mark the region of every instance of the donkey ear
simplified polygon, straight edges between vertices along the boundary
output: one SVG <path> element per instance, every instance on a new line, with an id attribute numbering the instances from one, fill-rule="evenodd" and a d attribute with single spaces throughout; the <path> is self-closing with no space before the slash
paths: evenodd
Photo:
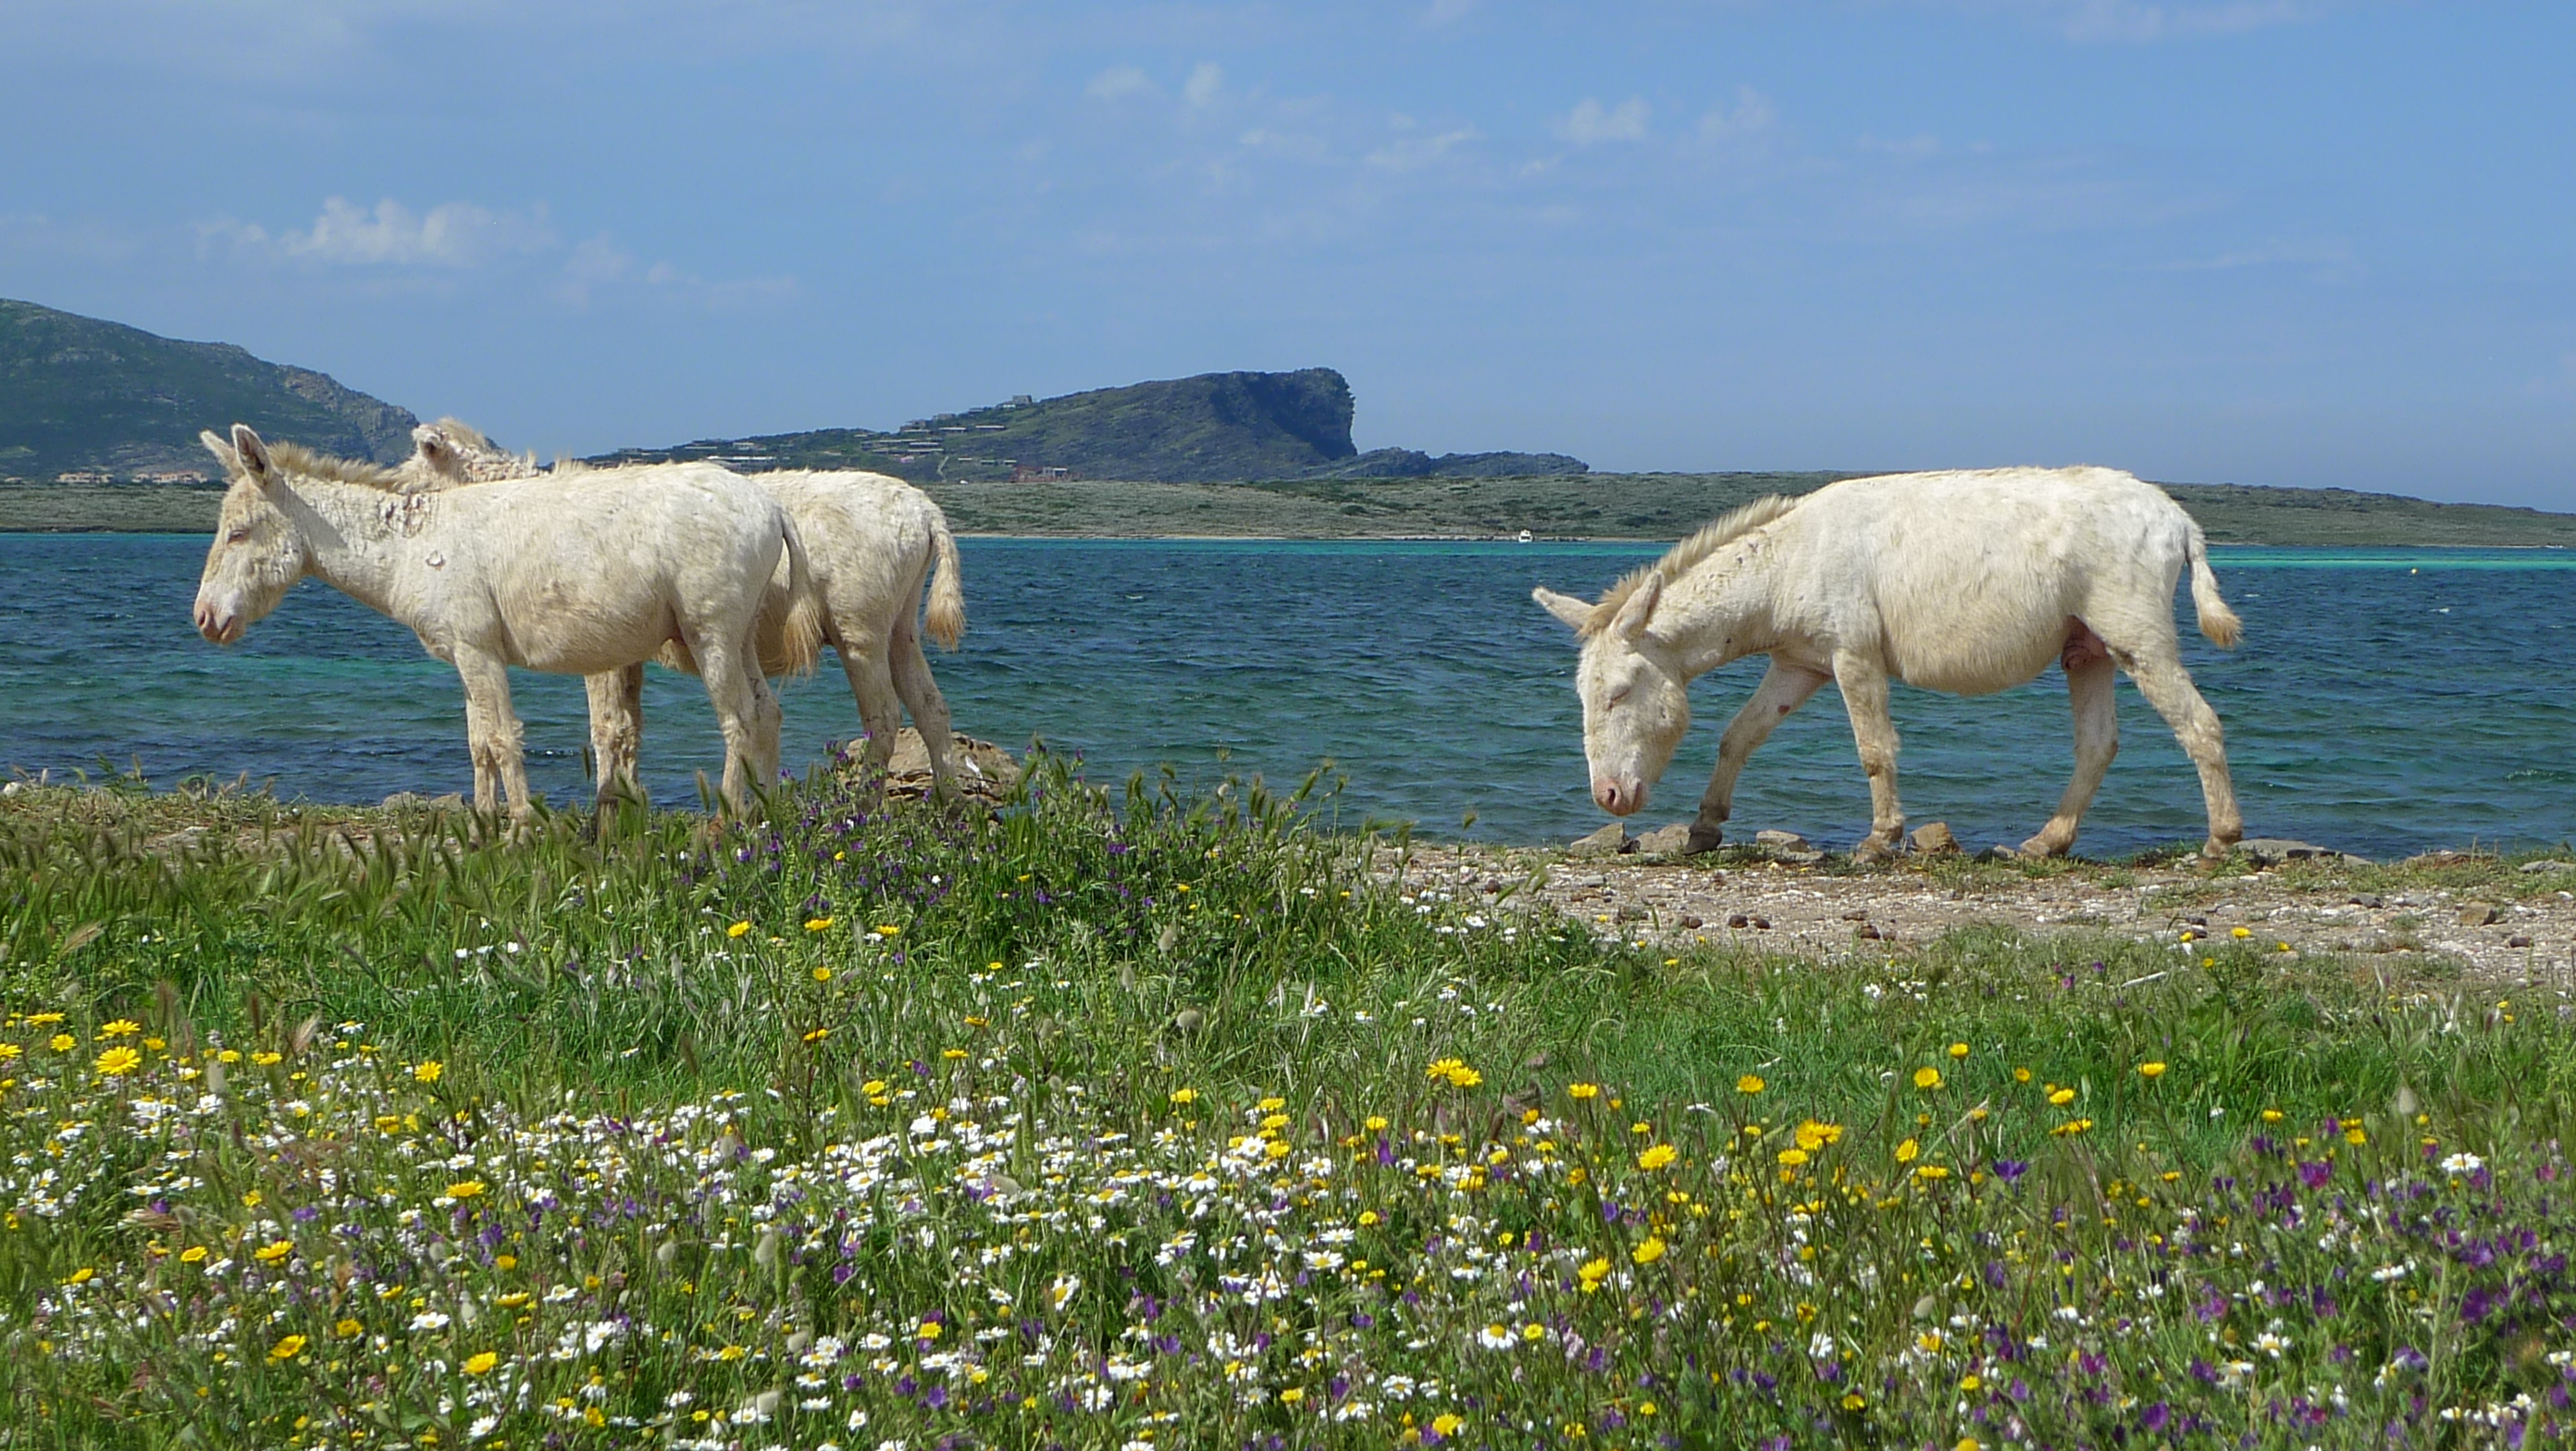
<path id="1" fill-rule="evenodd" d="M 270 451 L 257 433 L 246 424 L 235 423 L 232 430 L 232 443 L 245 473 L 264 483 L 274 483 L 276 476 L 276 467 Z"/>
<path id="2" fill-rule="evenodd" d="M 202 430 L 200 436 L 201 444 L 215 457 L 229 475 L 238 470 L 239 460 L 236 451 L 220 436 L 210 430 Z"/>
<path id="3" fill-rule="evenodd" d="M 1664 580 L 1660 573 L 1651 573 L 1624 603 L 1609 628 L 1609 633 L 1618 638 L 1632 641 L 1643 635 L 1660 595 Z"/>
<path id="4" fill-rule="evenodd" d="M 1532 597 L 1542 608 L 1568 626 L 1580 631 L 1590 617 L 1593 607 L 1590 603 L 1571 596 L 1558 593 L 1543 587 L 1533 589 Z"/>

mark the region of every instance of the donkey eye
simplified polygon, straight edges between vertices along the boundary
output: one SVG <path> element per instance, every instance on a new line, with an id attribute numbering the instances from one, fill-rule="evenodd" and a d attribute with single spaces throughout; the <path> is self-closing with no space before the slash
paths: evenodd
<path id="1" fill-rule="evenodd" d="M 227 532 L 227 542 L 238 543 L 246 541 L 250 532 L 247 527 L 235 527 Z"/>

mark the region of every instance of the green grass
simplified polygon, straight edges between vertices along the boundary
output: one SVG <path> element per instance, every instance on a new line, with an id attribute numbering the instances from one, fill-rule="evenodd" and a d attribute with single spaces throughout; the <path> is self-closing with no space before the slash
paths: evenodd
<path id="1" fill-rule="evenodd" d="M 2576 1039 L 2560 1002 L 2498 1000 L 2240 949 L 1962 932 L 1861 967 L 1621 942 L 1504 901 L 1404 895 L 1368 875 L 1365 851 L 1247 783 L 1201 798 L 1092 789 L 1046 761 L 994 819 L 883 808 L 821 780 L 776 802 L 776 826 L 551 816 L 506 846 L 458 815 L 298 810 L 241 794 L 39 790 L 0 800 L 0 972 L 16 1054 L 0 1064 L 0 1335 L 23 1410 L 0 1444 L 590 1444 L 1357 1445 L 1908 1444 L 2205 1445 L 2296 1429 L 2297 1444 L 2480 1444 L 2551 1409 L 2570 1346 L 2563 1138 Z"/>

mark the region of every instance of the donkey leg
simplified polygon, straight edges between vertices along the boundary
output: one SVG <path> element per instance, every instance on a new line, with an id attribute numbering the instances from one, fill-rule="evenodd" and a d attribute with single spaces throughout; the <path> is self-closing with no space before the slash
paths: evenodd
<path id="1" fill-rule="evenodd" d="M 751 763 L 761 789 L 767 790 L 775 787 L 779 779 L 783 714 L 774 690 L 754 663 L 746 672 L 748 684 L 752 692 L 755 760 Z"/>
<path id="2" fill-rule="evenodd" d="M 490 732 L 484 709 L 470 688 L 466 692 L 465 706 L 469 754 L 474 780 L 474 809 L 479 814 L 487 814 L 496 810 L 499 782 L 494 759 L 486 745 Z"/>
<path id="3" fill-rule="evenodd" d="M 2180 744 L 2194 762 L 2202 782 L 2210 834 L 2203 848 L 2204 858 L 2226 857 L 2243 835 L 2242 818 L 2233 792 L 2220 721 L 2195 687 L 2177 655 L 2169 651 L 2139 652 L 2121 661 L 2149 703 L 2173 729 Z"/>
<path id="4" fill-rule="evenodd" d="M 2118 727 L 2114 696 L 2115 670 L 2106 653 L 2080 654 L 2070 645 L 2067 656 L 2067 687 L 2073 714 L 2075 771 L 2055 813 L 2037 834 L 2018 848 L 2023 856 L 2043 857 L 2063 854 L 2074 843 L 2082 817 L 2118 750 Z"/>
<path id="5" fill-rule="evenodd" d="M 475 761 L 478 812 L 492 810 L 491 784 L 497 779 L 513 823 L 524 821 L 530 809 L 524 765 L 521 728 L 512 707 L 506 665 L 497 658 L 460 648 L 454 658 L 468 701 L 469 742 Z"/>
<path id="6" fill-rule="evenodd" d="M 881 778 L 893 754 L 901 726 L 900 704 L 890 678 L 886 640 L 864 636 L 845 638 L 838 651 L 868 741 L 862 757 L 870 771 Z"/>
<path id="7" fill-rule="evenodd" d="M 603 810 L 622 797 L 642 802 L 645 796 L 636 775 L 640 751 L 642 667 L 640 663 L 584 677 L 590 712 L 592 744 L 597 774 L 597 803 Z"/>
<path id="8" fill-rule="evenodd" d="M 757 716 L 748 676 L 758 667 L 745 648 L 747 632 L 729 637 L 712 632 L 687 640 L 718 721 L 726 754 L 720 794 L 730 812 L 746 814 L 756 748 Z"/>
<path id="9" fill-rule="evenodd" d="M 1685 850 L 1693 854 L 1716 849 L 1723 841 L 1722 824 L 1730 818 L 1732 790 L 1748 758 L 1767 738 L 1779 722 L 1805 702 L 1828 681 L 1827 675 L 1774 658 L 1761 682 L 1728 724 L 1721 738 L 1717 762 L 1708 787 L 1700 801 Z"/>
<path id="10" fill-rule="evenodd" d="M 1838 651 L 1833 660 L 1835 679 L 1844 700 L 1859 754 L 1870 784 L 1872 799 L 1872 831 L 1853 848 L 1854 861 L 1880 861 L 1893 855 L 1905 824 L 1897 784 L 1898 737 L 1889 712 L 1888 681 L 1882 663 L 1852 651 Z"/>
<path id="11" fill-rule="evenodd" d="M 898 625 L 888 651 L 892 686 L 923 739 L 933 774 L 933 793 L 942 800 L 957 794 L 951 755 L 952 723 L 949 710 L 933 678 L 920 643 L 918 625 L 908 619 Z"/>

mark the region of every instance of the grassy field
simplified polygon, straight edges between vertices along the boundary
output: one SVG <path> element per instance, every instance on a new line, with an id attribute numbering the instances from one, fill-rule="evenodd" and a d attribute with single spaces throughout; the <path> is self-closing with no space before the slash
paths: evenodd
<path id="1" fill-rule="evenodd" d="M 2564 999 L 2485 996 L 2235 942 L 2150 944 L 1968 932 L 1853 965 L 1658 949 L 1494 900 L 1405 896 L 1368 874 L 1365 844 L 1312 829 L 1252 784 L 1185 801 L 1143 782 L 1103 792 L 1045 761 L 997 816 L 941 816 L 824 781 L 777 801 L 774 826 L 553 816 L 505 846 L 454 815 L 301 809 L 227 793 L 30 790 L 0 799 L 0 1348 L 16 1369 L 0 1446 L 1929 1446 L 2538 1445 L 2569 1429 L 2568 1106 L 2576 1043 Z"/>
<path id="2" fill-rule="evenodd" d="M 1155 483 L 1078 480 L 1051 483 L 937 482 L 926 486 L 961 531 L 986 534 L 1145 537 L 1191 534 L 1291 538 L 1508 537 L 1525 528 L 1542 537 L 1673 539 L 1730 509 L 1766 493 L 1803 493 L 1846 475 L 1831 473 L 1720 473 L 1559 476 L 1486 479 L 1356 479 L 1244 484 Z M 2576 515 L 2426 501 L 2340 491 L 2173 484 L 2170 489 L 2217 542 L 2307 546 L 2576 546 Z M 211 531 L 220 492 L 172 485 L 69 486 L 0 483 L 0 530 L 112 530 Z"/>

